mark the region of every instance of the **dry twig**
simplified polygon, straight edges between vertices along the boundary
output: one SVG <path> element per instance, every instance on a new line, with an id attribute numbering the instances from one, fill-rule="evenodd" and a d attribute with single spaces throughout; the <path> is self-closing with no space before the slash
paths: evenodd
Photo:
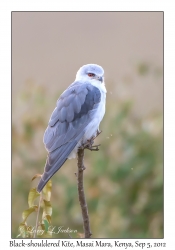
<path id="1" fill-rule="evenodd" d="M 84 150 L 87 149 L 91 150 L 92 151 L 98 151 L 100 145 L 97 145 L 93 146 L 94 140 L 101 132 L 97 131 L 97 136 L 93 138 L 92 138 L 84 145 L 78 149 L 78 164 L 77 162 L 78 168 L 78 174 L 75 173 L 78 183 L 78 192 L 79 200 L 81 208 L 83 220 L 84 233 L 84 237 L 86 238 L 90 238 L 92 234 L 90 228 L 90 223 L 89 218 L 88 209 L 85 196 L 83 182 L 83 173 L 85 169 L 84 162 Z"/>
<path id="2" fill-rule="evenodd" d="M 85 170 L 84 163 L 84 149 L 79 149 L 78 152 L 78 173 L 77 177 L 78 185 L 78 192 L 79 200 L 82 212 L 83 222 L 84 228 L 84 232 L 85 238 L 90 238 L 92 234 L 90 228 L 90 224 L 89 220 L 88 209 L 85 197 L 83 182 L 83 171 Z"/>

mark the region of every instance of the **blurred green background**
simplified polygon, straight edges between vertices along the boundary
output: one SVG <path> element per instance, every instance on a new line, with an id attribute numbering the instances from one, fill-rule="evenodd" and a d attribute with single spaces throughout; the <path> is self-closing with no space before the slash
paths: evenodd
<path id="1" fill-rule="evenodd" d="M 74 81 L 77 70 L 83 65 L 89 63 L 96 63 L 104 67 L 107 92 L 106 113 L 100 127 L 103 132 L 95 142 L 101 144 L 100 151 L 96 152 L 85 151 L 85 163 L 86 169 L 84 173 L 85 190 L 88 206 L 92 233 L 94 238 L 163 238 L 163 232 L 163 12 L 158 12 L 12 12 L 12 142 L 12 237 L 16 237 L 18 233 L 18 227 L 22 219 L 22 212 L 28 207 L 27 200 L 29 189 L 37 185 L 38 180 L 31 182 L 32 177 L 37 173 L 42 174 L 47 154 L 42 141 L 44 132 L 59 95 Z M 53 185 L 51 202 L 53 207 L 52 226 L 67 228 L 83 233 L 81 212 L 78 199 L 76 178 L 74 174 L 77 170 L 76 159 L 66 161 L 64 165 L 52 178 Z M 35 226 L 35 215 L 28 219 L 29 224 Z M 68 238 L 68 234 L 60 233 L 53 237 Z M 80 234 L 72 233 L 71 237 L 80 237 Z"/>

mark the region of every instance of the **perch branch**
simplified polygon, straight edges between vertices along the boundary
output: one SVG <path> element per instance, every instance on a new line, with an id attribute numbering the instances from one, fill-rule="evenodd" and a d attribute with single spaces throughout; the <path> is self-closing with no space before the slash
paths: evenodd
<path id="1" fill-rule="evenodd" d="M 83 220 L 84 232 L 84 237 L 86 238 L 90 238 L 92 234 L 90 228 L 90 224 L 89 220 L 88 209 L 85 197 L 83 182 L 83 173 L 85 169 L 84 164 L 84 148 L 79 148 L 78 153 L 78 172 L 77 176 L 78 186 L 78 192 L 79 200 L 81 208 Z"/>
<path id="2" fill-rule="evenodd" d="M 75 173 L 78 183 L 78 192 L 79 200 L 81 208 L 83 220 L 84 233 L 84 237 L 86 238 L 90 238 L 92 234 L 90 228 L 90 224 L 88 212 L 88 209 L 85 196 L 83 182 L 83 173 L 85 169 L 84 162 L 84 150 L 87 149 L 91 150 L 92 151 L 98 151 L 100 145 L 94 145 L 93 147 L 94 139 L 102 132 L 98 130 L 96 136 L 87 141 L 87 142 L 78 149 L 78 164 L 77 162 L 78 168 L 78 174 Z"/>

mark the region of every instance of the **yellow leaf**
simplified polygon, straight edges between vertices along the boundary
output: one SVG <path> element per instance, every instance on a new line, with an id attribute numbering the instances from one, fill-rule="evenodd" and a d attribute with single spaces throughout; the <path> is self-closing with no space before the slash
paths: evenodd
<path id="1" fill-rule="evenodd" d="M 34 205 L 34 206 L 29 208 L 29 209 L 23 211 L 22 215 L 23 221 L 23 223 L 25 223 L 29 215 L 33 212 L 35 212 L 38 207 L 39 206 Z"/>
<path id="2" fill-rule="evenodd" d="M 33 181 L 33 180 L 42 176 L 41 174 L 36 174 L 32 179 L 31 181 Z"/>
<path id="3" fill-rule="evenodd" d="M 49 180 L 43 189 L 43 192 L 45 196 L 45 199 L 48 201 L 50 201 L 51 196 L 52 182 L 53 181 Z"/>
<path id="4" fill-rule="evenodd" d="M 43 219 L 43 220 L 46 219 L 49 223 L 50 225 L 51 221 L 51 216 L 47 214 Z"/>
<path id="5" fill-rule="evenodd" d="M 40 224 L 38 227 L 39 230 L 45 230 L 45 225 L 44 224 Z"/>
<path id="6" fill-rule="evenodd" d="M 52 212 L 52 207 L 50 201 L 44 200 L 43 201 L 44 205 L 43 209 L 43 213 L 42 218 L 43 220 L 48 214 L 51 218 Z"/>
<path id="7" fill-rule="evenodd" d="M 37 192 L 36 188 L 32 188 L 29 193 L 28 198 L 28 203 L 29 207 L 35 206 L 34 205 L 34 200 L 39 196 L 41 195 Z"/>

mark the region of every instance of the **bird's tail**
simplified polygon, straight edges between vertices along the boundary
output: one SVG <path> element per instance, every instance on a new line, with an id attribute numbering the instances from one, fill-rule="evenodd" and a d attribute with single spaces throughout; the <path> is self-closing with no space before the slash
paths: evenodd
<path id="1" fill-rule="evenodd" d="M 50 153 L 49 153 L 46 161 L 45 168 L 43 175 L 42 175 L 38 185 L 37 190 L 39 192 L 41 192 L 44 187 L 49 180 L 61 167 L 67 159 L 69 155 L 75 147 L 77 143 L 77 140 L 73 140 L 72 142 L 69 142 L 56 149 Z"/>

